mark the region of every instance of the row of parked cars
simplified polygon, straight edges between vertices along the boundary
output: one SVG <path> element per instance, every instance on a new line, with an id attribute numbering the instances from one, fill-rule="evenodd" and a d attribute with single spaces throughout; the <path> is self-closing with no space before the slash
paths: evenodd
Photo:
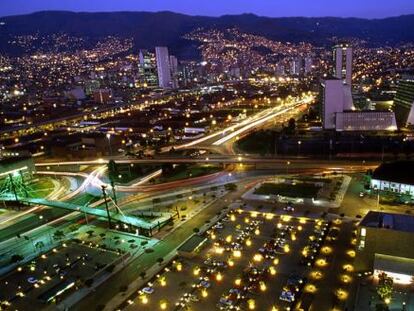
<path id="1" fill-rule="evenodd" d="M 323 222 L 323 223 L 316 225 L 312 235 L 309 236 L 308 244 L 304 248 L 302 251 L 302 254 L 300 262 L 303 265 L 309 266 L 313 266 L 323 244 L 326 238 L 330 228 L 331 224 L 330 222 Z"/>

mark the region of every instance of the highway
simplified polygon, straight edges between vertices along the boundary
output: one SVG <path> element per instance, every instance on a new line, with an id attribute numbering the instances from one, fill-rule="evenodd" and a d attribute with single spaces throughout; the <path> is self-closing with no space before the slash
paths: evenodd
<path id="1" fill-rule="evenodd" d="M 75 310 L 85 310 L 95 308 L 97 304 L 106 305 L 119 291 L 120 286 L 131 284 L 141 273 L 149 270 L 159 258 L 163 258 L 193 234 L 194 228 L 199 228 L 227 207 L 229 202 L 238 199 L 248 189 L 264 178 L 278 174 L 284 175 L 298 174 L 344 172 L 359 172 L 374 168 L 379 164 L 375 161 L 341 160 L 319 160 L 295 157 L 285 158 L 274 158 L 251 155 L 232 155 L 232 143 L 239 137 L 268 125 L 271 122 L 282 122 L 283 118 L 313 101 L 313 97 L 309 96 L 278 107 L 267 109 L 227 128 L 188 143 L 174 146 L 175 149 L 198 148 L 204 145 L 223 151 L 222 155 L 211 155 L 194 158 L 188 158 L 166 154 L 153 158 L 135 159 L 137 158 L 111 157 L 80 161 L 48 161 L 36 163 L 37 173 L 52 176 L 69 176 L 83 179 L 83 183 L 73 192 L 66 194 L 60 192 L 54 199 L 61 201 L 71 201 L 82 195 L 90 187 L 99 189 L 104 185 L 108 186 L 102 176 L 106 169 L 108 161 L 112 159 L 121 164 L 160 164 L 167 163 L 204 164 L 209 163 L 223 165 L 223 171 L 209 175 L 153 185 L 146 183 L 152 178 L 161 174 L 161 170 L 157 170 L 130 185 L 117 185 L 115 190 L 126 194 L 119 202 L 120 207 L 126 206 L 132 202 L 144 199 L 149 202 L 153 198 L 169 196 L 171 198 L 184 191 L 192 191 L 205 188 L 207 193 L 210 187 L 232 182 L 238 185 L 237 191 L 228 194 L 213 204 L 203 209 L 195 216 L 182 223 L 164 236 L 154 248 L 154 252 L 135 258 L 118 273 L 97 288 L 83 300 L 70 309 Z M 22 233 L 36 237 L 46 236 L 58 228 L 66 228 L 71 224 L 80 220 L 84 216 L 77 212 L 70 212 L 35 206 L 21 218 L 17 217 L 10 220 L 10 227 L 0 233 L 0 241 L 5 245 L 12 245 L 14 241 L 19 241 L 15 234 Z M 81 165 L 98 166 L 91 173 L 54 171 L 55 167 L 66 167 L 71 170 Z M 104 202 L 100 200 L 89 206 L 97 207 Z M 232 170 L 230 174 L 226 167 Z"/>

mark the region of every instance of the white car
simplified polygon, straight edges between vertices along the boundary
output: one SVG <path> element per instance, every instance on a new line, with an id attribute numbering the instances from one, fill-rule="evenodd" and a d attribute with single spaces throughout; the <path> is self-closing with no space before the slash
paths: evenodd
<path id="1" fill-rule="evenodd" d="M 154 292 L 154 288 L 150 287 L 144 287 L 141 291 L 146 294 L 152 294 Z"/>

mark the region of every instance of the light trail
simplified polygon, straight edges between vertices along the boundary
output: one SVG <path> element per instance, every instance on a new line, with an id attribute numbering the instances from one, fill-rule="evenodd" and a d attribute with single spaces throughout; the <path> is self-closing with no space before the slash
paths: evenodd
<path id="1" fill-rule="evenodd" d="M 310 99 L 306 99 L 308 100 L 303 100 L 289 107 L 276 112 L 273 111 L 269 114 L 253 122 L 249 122 L 247 125 L 233 132 L 217 141 L 212 144 L 215 146 L 219 146 L 228 141 L 251 129 L 269 121 L 270 120 L 274 118 L 301 106 L 310 102 L 312 100 Z"/>

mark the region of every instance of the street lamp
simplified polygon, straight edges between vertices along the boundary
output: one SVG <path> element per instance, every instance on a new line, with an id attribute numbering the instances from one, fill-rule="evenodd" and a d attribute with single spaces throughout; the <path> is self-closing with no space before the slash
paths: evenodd
<path id="1" fill-rule="evenodd" d="M 106 185 L 103 185 L 101 186 L 104 200 L 106 210 L 107 214 L 108 221 L 109 227 L 109 229 L 112 229 L 111 217 L 110 216 L 109 208 L 107 200 L 106 187 Z"/>
<path id="2" fill-rule="evenodd" d="M 287 161 L 286 166 L 286 173 L 288 176 L 289 172 L 289 169 L 290 161 Z"/>
<path id="3" fill-rule="evenodd" d="M 108 140 L 109 149 L 110 153 L 110 156 L 112 156 L 112 148 L 110 140 L 111 136 L 111 135 L 112 134 L 108 133 L 107 132 L 106 137 Z"/>

